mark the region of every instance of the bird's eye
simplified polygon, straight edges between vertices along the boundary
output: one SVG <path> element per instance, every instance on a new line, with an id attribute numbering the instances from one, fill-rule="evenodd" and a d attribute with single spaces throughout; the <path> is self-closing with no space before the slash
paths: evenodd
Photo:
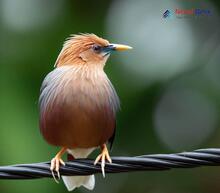
<path id="1" fill-rule="evenodd" d="M 101 46 L 95 44 L 94 46 L 93 44 L 93 49 L 96 53 L 100 53 L 102 48 Z"/>

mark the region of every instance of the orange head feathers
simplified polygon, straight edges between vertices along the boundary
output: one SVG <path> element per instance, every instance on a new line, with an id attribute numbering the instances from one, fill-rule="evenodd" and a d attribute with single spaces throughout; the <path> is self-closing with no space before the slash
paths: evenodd
<path id="1" fill-rule="evenodd" d="M 106 61 L 112 50 L 124 50 L 131 49 L 131 47 L 124 45 L 115 44 L 111 44 L 106 40 L 97 36 L 94 34 L 81 34 L 79 35 L 73 35 L 71 36 L 66 40 L 60 53 L 55 64 L 56 68 L 65 65 L 71 65 L 78 64 L 76 65 L 85 64 L 104 64 Z"/>

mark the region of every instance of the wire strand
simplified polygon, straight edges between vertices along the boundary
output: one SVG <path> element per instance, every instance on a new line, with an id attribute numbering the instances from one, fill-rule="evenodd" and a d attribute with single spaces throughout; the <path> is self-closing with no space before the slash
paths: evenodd
<path id="1" fill-rule="evenodd" d="M 201 149 L 190 152 L 185 152 L 173 154 L 159 154 L 145 155 L 133 157 L 112 157 L 112 164 L 106 162 L 105 171 L 107 173 L 117 173 L 139 171 L 148 171 L 169 170 L 175 168 L 192 168 L 204 166 L 220 166 L 220 148 L 211 148 L 207 149 Z M 0 166 L 0 179 L 29 179 L 48 178 L 52 177 L 50 169 L 50 162 L 44 162 L 40 163 L 22 164 L 7 166 Z M 94 160 L 90 159 L 76 159 L 70 162 L 66 162 L 66 165 L 60 167 L 60 174 L 66 176 L 89 175 L 98 173 L 102 173 L 101 172 L 100 164 L 94 165 Z"/>

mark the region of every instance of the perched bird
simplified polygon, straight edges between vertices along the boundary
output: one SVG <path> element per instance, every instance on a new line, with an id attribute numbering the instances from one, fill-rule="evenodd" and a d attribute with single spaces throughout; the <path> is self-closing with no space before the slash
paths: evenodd
<path id="1" fill-rule="evenodd" d="M 47 75 L 42 84 L 39 101 L 40 115 L 40 130 L 45 140 L 50 144 L 61 147 L 61 149 L 51 161 L 51 170 L 54 177 L 54 170 L 60 179 L 59 169 L 60 164 L 65 165 L 64 161 L 60 158 L 66 152 L 74 158 L 85 158 L 95 149 L 101 147 L 101 154 L 95 159 L 94 165 L 101 161 L 102 174 L 104 175 L 105 160 L 112 163 L 106 144 L 108 142 L 112 143 L 114 139 L 116 117 L 116 113 L 120 106 L 118 97 L 114 88 L 103 69 L 108 58 L 113 51 L 127 50 L 132 48 L 129 46 L 109 43 L 108 41 L 93 34 L 80 34 L 78 35 L 73 35 L 66 40 L 60 53 L 55 63 L 55 69 Z M 63 180 L 69 191 L 82 185 L 89 189 L 93 189 L 95 184 L 95 180 L 93 175 L 89 176 L 74 176 L 72 177 L 62 176 Z"/>

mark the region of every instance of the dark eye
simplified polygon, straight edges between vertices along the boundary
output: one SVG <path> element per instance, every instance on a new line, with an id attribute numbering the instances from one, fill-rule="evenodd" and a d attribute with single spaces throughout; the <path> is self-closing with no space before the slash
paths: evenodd
<path id="1" fill-rule="evenodd" d="M 94 44 L 96 45 L 93 45 L 93 50 L 97 53 L 101 52 L 102 47 L 98 45 Z"/>

